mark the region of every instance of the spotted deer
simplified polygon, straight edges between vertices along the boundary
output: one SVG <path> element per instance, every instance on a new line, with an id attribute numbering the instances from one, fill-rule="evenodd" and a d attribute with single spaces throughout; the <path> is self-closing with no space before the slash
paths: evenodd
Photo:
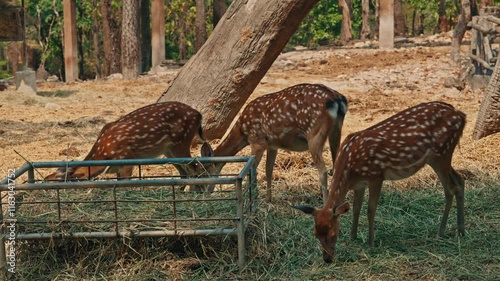
<path id="1" fill-rule="evenodd" d="M 201 123 L 202 115 L 196 110 L 185 104 L 178 102 L 165 102 L 150 105 L 140 108 L 124 116 L 116 121 L 106 124 L 101 130 L 95 143 L 84 160 L 101 160 L 124 159 L 153 158 L 163 155 L 167 157 L 191 157 L 190 148 L 194 137 L 198 134 L 199 138 L 204 142 L 202 150 L 209 152 L 206 147 L 208 143 L 203 140 Z M 60 168 L 55 172 L 46 177 L 45 180 L 57 180 L 72 179 L 93 178 L 104 172 L 116 174 L 118 178 L 129 178 L 133 171 L 133 166 L 110 167 L 100 166 L 89 166 L 91 167 Z M 194 176 L 201 173 L 200 166 L 192 163 L 185 166 L 175 165 L 181 176 Z"/>
<path id="2" fill-rule="evenodd" d="M 280 91 L 259 97 L 249 103 L 242 112 L 239 118 L 227 136 L 213 152 L 213 156 L 233 156 L 249 144 L 251 148 L 251 154 L 256 156 L 257 166 L 267 149 L 266 169 L 267 187 L 267 201 L 271 201 L 271 186 L 273 169 L 278 149 L 283 149 L 291 151 L 309 151 L 319 171 L 323 200 L 327 199 L 327 170 L 322 155 L 323 147 L 328 137 L 333 162 L 340 142 L 342 125 L 347 109 L 347 100 L 343 95 L 323 85 L 317 84 L 299 84 Z M 218 175 L 225 164 L 219 164 L 215 169 Z"/>
<path id="3" fill-rule="evenodd" d="M 367 129 L 348 135 L 341 145 L 334 167 L 333 177 L 330 186 L 328 199 L 322 208 L 316 208 L 308 206 L 293 206 L 297 209 L 314 216 L 315 224 L 313 233 L 321 243 L 324 261 L 328 263 L 332 261 L 340 228 L 339 217 L 348 211 L 350 203 L 344 202 L 348 190 L 354 190 L 353 209 L 353 222 L 351 230 L 351 239 L 356 239 L 358 222 L 366 184 L 369 190 L 368 211 L 369 233 L 369 245 L 374 246 L 374 219 L 383 181 L 404 179 L 413 175 L 426 164 L 430 165 L 438 176 L 444 188 L 446 202 L 439 230 L 439 236 L 444 236 L 449 212 L 454 196 L 457 203 L 457 211 L 458 231 L 459 235 L 465 235 L 464 222 L 464 181 L 451 165 L 452 156 L 462 134 L 466 121 L 466 115 L 448 104 L 441 102 L 431 102 L 420 104 L 405 110 Z"/>

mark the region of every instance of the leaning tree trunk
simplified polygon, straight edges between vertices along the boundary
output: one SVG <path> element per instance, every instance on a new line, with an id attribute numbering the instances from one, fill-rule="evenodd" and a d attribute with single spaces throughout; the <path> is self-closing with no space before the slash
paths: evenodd
<path id="1" fill-rule="evenodd" d="M 232 2 L 228 10 L 202 48 L 190 59 L 160 98 L 158 102 L 169 101 L 178 101 L 186 103 L 202 112 L 204 120 L 205 137 L 209 139 L 220 138 L 228 128 L 234 118 L 305 17 L 319 0 L 294 0 L 280 1 L 258 0 L 249 1 L 243 0 L 237 0 Z"/>
<path id="2" fill-rule="evenodd" d="M 494 133 L 500 132 L 500 62 L 497 60 L 495 68 L 490 81 L 486 89 L 486 93 L 480 107 L 473 134 L 473 138 L 477 140 L 478 139 L 482 138 Z"/>
<path id="3" fill-rule="evenodd" d="M 122 51 L 122 55 L 121 59 L 122 65 L 122 72 L 124 79 L 134 79 L 138 77 L 140 66 L 140 58 L 141 54 L 140 49 L 139 21 L 140 15 L 140 2 L 135 0 L 123 0 L 122 25 L 122 35 L 121 39 Z"/>

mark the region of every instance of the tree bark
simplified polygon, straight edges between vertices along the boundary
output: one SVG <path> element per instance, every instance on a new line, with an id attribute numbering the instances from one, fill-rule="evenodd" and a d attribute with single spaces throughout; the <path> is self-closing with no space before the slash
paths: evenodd
<path id="1" fill-rule="evenodd" d="M 471 5 L 470 0 L 461 0 L 461 4 L 462 10 L 457 24 L 453 33 L 452 45 L 452 49 L 450 55 L 451 59 L 451 63 L 456 65 L 459 64 L 460 50 L 460 46 L 462 42 L 466 29 L 467 24 L 471 19 Z"/>
<path id="2" fill-rule="evenodd" d="M 120 29 L 119 24 L 115 17 L 113 13 L 113 9 L 111 4 L 113 0 L 101 0 L 100 4 L 102 20 L 103 30 L 103 35 L 104 67 L 103 72 L 104 76 L 108 76 L 114 73 L 119 73 L 121 70 L 121 44 Z"/>
<path id="3" fill-rule="evenodd" d="M 297 0 L 279 1 L 257 0 L 234 0 L 222 19 L 202 49 L 185 65 L 158 101 L 179 101 L 191 105 L 203 114 L 204 122 L 205 137 L 209 139 L 220 138 L 228 128 L 232 121 L 267 71 L 275 60 L 307 14 L 319 0 Z"/>
<path id="4" fill-rule="evenodd" d="M 369 0 L 362 0 L 362 28 L 360 34 L 360 38 L 361 40 L 365 40 L 369 38 L 370 36 L 371 31 L 370 22 L 370 4 Z"/>
<path id="5" fill-rule="evenodd" d="M 207 39 L 207 31 L 206 19 L 205 14 L 206 16 L 205 5 L 205 0 L 196 0 L 196 28 L 195 47 L 195 51 L 199 51 Z"/>
<path id="6" fill-rule="evenodd" d="M 140 2 L 135 0 L 123 0 L 122 23 L 122 36 L 121 43 L 122 54 L 121 58 L 122 64 L 122 73 L 124 79 L 137 79 L 140 67 L 140 37 L 139 32 Z"/>
<path id="7" fill-rule="evenodd" d="M 473 134 L 473 138 L 477 140 L 478 139 L 485 137 L 494 133 L 500 132 L 500 62 L 497 60 L 496 65 L 489 83 L 486 89 L 486 93 L 480 107 Z"/>
<path id="8" fill-rule="evenodd" d="M 215 27 L 218 23 L 225 13 L 227 9 L 227 5 L 225 0 L 213 0 L 213 25 L 214 29 Z"/>
<path id="9" fill-rule="evenodd" d="M 394 29 L 395 35 L 400 36 L 404 36 L 406 35 L 405 28 L 405 20 L 403 10 L 402 0 L 394 0 Z"/>
<path id="10" fill-rule="evenodd" d="M 339 0 L 338 3 L 342 13 L 341 35 L 340 36 L 342 44 L 346 44 L 352 40 L 352 32 L 351 11 L 352 9 L 351 0 Z"/>

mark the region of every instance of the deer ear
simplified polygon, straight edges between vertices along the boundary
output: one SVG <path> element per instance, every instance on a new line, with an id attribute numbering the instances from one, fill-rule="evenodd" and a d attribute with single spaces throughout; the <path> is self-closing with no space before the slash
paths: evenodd
<path id="1" fill-rule="evenodd" d="M 293 208 L 303 211 L 304 213 L 314 215 L 315 211 L 316 213 L 316 208 L 308 206 L 292 206 Z"/>
<path id="2" fill-rule="evenodd" d="M 201 156 L 204 157 L 212 157 L 213 153 L 213 150 L 209 143 L 205 141 L 202 145 L 201 150 Z"/>
<path id="3" fill-rule="evenodd" d="M 341 215 L 345 213 L 349 210 L 350 206 L 348 202 L 346 202 L 336 207 L 335 210 L 334 215 Z"/>

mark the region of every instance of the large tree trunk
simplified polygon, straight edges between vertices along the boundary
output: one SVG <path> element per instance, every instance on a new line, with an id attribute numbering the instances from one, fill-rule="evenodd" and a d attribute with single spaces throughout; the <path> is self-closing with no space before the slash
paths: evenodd
<path id="1" fill-rule="evenodd" d="M 341 35 L 340 34 L 341 41 L 344 45 L 352 40 L 352 33 L 351 12 L 352 9 L 351 6 L 351 0 L 340 0 L 338 1 L 339 5 L 340 10 L 341 8 L 342 14 Z"/>
<path id="2" fill-rule="evenodd" d="M 121 41 L 119 24 L 115 17 L 113 13 L 113 9 L 111 4 L 113 0 L 101 0 L 100 4 L 103 28 L 103 33 L 104 67 L 103 71 L 104 77 L 114 73 L 119 73 L 121 70 Z"/>
<path id="3" fill-rule="evenodd" d="M 360 34 L 360 38 L 361 40 L 365 40 L 369 38 L 370 36 L 371 29 L 370 24 L 370 4 L 369 0 L 362 0 L 362 28 Z"/>
<path id="4" fill-rule="evenodd" d="M 206 20 L 205 13 L 206 15 L 205 8 L 205 0 L 196 0 L 196 28 L 195 47 L 196 51 L 198 51 L 206 41 L 207 37 L 207 29 Z"/>
<path id="5" fill-rule="evenodd" d="M 461 4 L 462 10 L 457 24 L 453 33 L 452 45 L 452 49 L 450 55 L 452 64 L 459 64 L 460 46 L 462 42 L 466 29 L 467 24 L 471 19 L 471 5 L 470 0 L 461 0 Z"/>
<path id="6" fill-rule="evenodd" d="M 236 0 L 230 6 L 225 15 L 200 51 L 185 65 L 158 101 L 178 101 L 186 103 L 202 112 L 204 120 L 205 137 L 209 139 L 220 138 L 228 128 L 234 118 L 298 27 L 307 14 L 319 0 L 297 0 L 279 1 L 257 0 L 250 1 Z"/>
<path id="7" fill-rule="evenodd" d="M 495 68 L 490 81 L 486 89 L 486 93 L 482 102 L 478 115 L 473 134 L 473 139 L 479 139 L 487 136 L 494 133 L 500 132 L 500 62 L 497 60 Z"/>
<path id="8" fill-rule="evenodd" d="M 218 23 L 222 17 L 225 13 L 227 9 L 227 5 L 225 0 L 213 0 L 213 25 L 214 29 L 215 27 Z"/>
<path id="9" fill-rule="evenodd" d="M 405 20 L 403 10 L 402 0 L 394 0 L 394 31 L 395 35 L 400 36 L 404 36 L 406 35 L 405 28 Z"/>
<path id="10" fill-rule="evenodd" d="M 122 46 L 122 72 L 124 79 L 134 79 L 138 77 L 140 65 L 140 54 L 141 56 L 140 47 L 139 22 L 140 14 L 140 2 L 135 0 L 123 0 L 122 33 Z"/>

